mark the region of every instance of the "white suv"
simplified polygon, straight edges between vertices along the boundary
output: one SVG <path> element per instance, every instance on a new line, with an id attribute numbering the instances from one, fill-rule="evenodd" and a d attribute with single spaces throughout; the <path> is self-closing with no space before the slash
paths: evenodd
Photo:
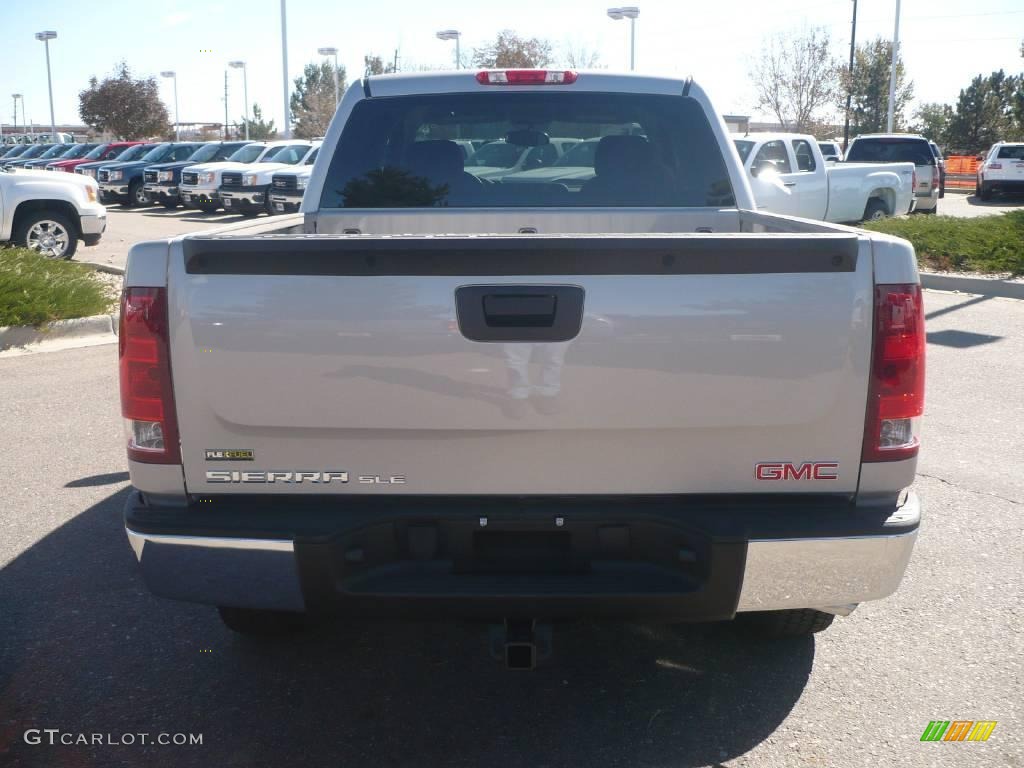
<path id="1" fill-rule="evenodd" d="M 981 162 L 978 168 L 976 180 L 976 195 L 982 200 L 989 200 L 994 192 L 1009 193 L 1024 193 L 1024 143 L 996 142 L 985 155 L 980 157 Z"/>

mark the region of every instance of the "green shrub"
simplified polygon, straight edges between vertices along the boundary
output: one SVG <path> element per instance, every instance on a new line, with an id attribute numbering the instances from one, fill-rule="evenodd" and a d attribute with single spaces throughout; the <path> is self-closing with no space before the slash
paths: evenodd
<path id="1" fill-rule="evenodd" d="M 919 263 L 924 268 L 941 271 L 951 270 L 999 273 L 1024 274 L 1024 209 L 1002 214 L 972 218 L 958 218 L 942 216 L 918 215 L 866 223 L 865 228 L 907 239 L 914 245 Z"/>
<path id="2" fill-rule="evenodd" d="M 32 251 L 20 248 L 0 248 L 0 326 L 17 325 L 39 325 L 52 320 L 78 318 L 107 312 L 112 308 L 113 302 L 106 287 L 95 276 L 94 270 L 88 266 L 68 261 L 47 259 Z"/>

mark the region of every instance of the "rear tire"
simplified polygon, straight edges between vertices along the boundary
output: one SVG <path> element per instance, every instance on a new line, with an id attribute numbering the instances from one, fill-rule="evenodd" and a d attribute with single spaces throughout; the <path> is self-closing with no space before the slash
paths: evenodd
<path id="1" fill-rule="evenodd" d="M 219 615 L 224 625 L 229 629 L 242 635 L 259 636 L 271 636 L 287 634 L 301 629 L 304 623 L 302 614 L 293 612 L 242 608 L 226 606 L 218 606 Z"/>
<path id="2" fill-rule="evenodd" d="M 792 609 L 775 611 L 744 613 L 738 615 L 736 620 L 751 634 L 757 637 L 767 639 L 808 636 L 825 630 L 832 624 L 835 615 L 811 609 Z"/>
<path id="3" fill-rule="evenodd" d="M 865 209 L 863 219 L 866 221 L 876 221 L 889 217 L 890 213 L 885 202 L 877 198 L 873 198 L 868 201 Z"/>
<path id="4" fill-rule="evenodd" d="M 928 215 L 936 215 L 937 213 L 937 203 L 935 206 L 929 209 L 926 209 L 922 211 L 923 214 Z"/>
<path id="5" fill-rule="evenodd" d="M 980 190 L 978 194 L 979 198 L 983 201 L 989 201 L 992 197 L 992 193 L 991 186 L 985 182 L 983 180 L 980 185 Z"/>

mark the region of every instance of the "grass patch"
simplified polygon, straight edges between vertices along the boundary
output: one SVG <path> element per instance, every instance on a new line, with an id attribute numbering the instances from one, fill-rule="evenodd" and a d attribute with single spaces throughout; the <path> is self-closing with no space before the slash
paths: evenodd
<path id="1" fill-rule="evenodd" d="M 112 303 L 103 284 L 96 277 L 93 269 L 85 265 L 62 260 L 49 260 L 30 250 L 21 248 L 0 248 L 0 326 L 17 325 L 38 325 L 54 320 L 77 318 L 109 312 Z"/>
<path id="2" fill-rule="evenodd" d="M 908 239 L 914 245 L 919 263 L 922 267 L 939 271 L 955 270 L 988 273 L 1010 273 L 1015 276 L 1024 274 L 1024 209 L 1002 214 L 972 218 L 959 218 L 943 216 L 917 215 L 865 223 L 864 228 Z"/>

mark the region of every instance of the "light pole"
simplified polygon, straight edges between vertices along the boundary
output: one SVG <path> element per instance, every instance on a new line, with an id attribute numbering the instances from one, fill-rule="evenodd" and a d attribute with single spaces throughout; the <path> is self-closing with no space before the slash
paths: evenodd
<path id="1" fill-rule="evenodd" d="M 456 69 L 461 69 L 460 40 L 461 34 L 458 30 L 452 29 L 437 31 L 436 37 L 441 40 L 455 40 L 455 49 Z"/>
<path id="2" fill-rule="evenodd" d="M 165 78 L 171 78 L 174 82 L 174 109 L 175 131 L 175 140 L 180 142 L 180 128 L 178 108 L 178 100 L 176 74 L 176 71 L 161 71 L 161 76 Z"/>
<path id="3" fill-rule="evenodd" d="M 892 59 L 888 99 L 887 132 L 892 133 L 894 129 L 895 95 L 899 42 L 900 0 L 896 0 L 895 24 L 891 55 Z"/>
<path id="4" fill-rule="evenodd" d="M 245 61 L 238 60 L 229 62 L 229 67 L 237 69 L 242 69 L 243 75 L 243 96 L 245 100 L 245 140 L 249 141 L 249 112 L 247 90 L 247 70 Z"/>
<path id="5" fill-rule="evenodd" d="M 635 22 L 639 14 L 639 7 L 620 7 L 607 9 L 607 15 L 614 20 L 620 20 L 627 17 L 630 21 L 630 69 L 632 72 L 635 68 Z"/>
<path id="6" fill-rule="evenodd" d="M 51 121 L 51 141 L 58 144 L 54 113 L 51 71 L 50 67 L 49 46 L 49 41 L 57 37 L 57 32 L 50 30 L 46 31 L 35 33 L 35 39 L 44 42 L 46 53 L 47 72 L 49 96 L 49 101 Z"/>
<path id="7" fill-rule="evenodd" d="M 334 47 L 322 47 L 318 49 L 318 53 L 322 56 L 333 56 L 334 60 L 334 67 L 333 71 L 334 75 L 335 99 L 335 105 L 336 111 L 340 97 L 339 81 L 338 66 L 338 48 Z"/>
<path id="8" fill-rule="evenodd" d="M 843 152 L 845 153 L 848 148 L 849 139 L 850 117 L 850 113 L 852 98 L 853 77 L 855 57 L 856 26 L 857 16 L 857 0 L 853 0 L 853 10 L 850 47 L 849 68 L 849 76 L 850 80 L 847 93 L 844 126 L 844 131 Z"/>
<path id="9" fill-rule="evenodd" d="M 283 138 L 287 139 L 291 139 L 291 129 L 289 95 L 289 87 L 287 53 L 286 0 L 281 0 L 280 7 L 282 44 L 283 103 L 284 113 L 283 134 Z"/>
<path id="10" fill-rule="evenodd" d="M 14 109 L 14 133 L 17 134 L 17 126 L 18 128 L 17 119 L 17 108 L 18 98 L 22 99 L 22 103 L 23 107 L 22 110 L 24 115 L 24 109 L 23 98 L 22 94 L 18 93 L 13 93 L 12 98 Z"/>

